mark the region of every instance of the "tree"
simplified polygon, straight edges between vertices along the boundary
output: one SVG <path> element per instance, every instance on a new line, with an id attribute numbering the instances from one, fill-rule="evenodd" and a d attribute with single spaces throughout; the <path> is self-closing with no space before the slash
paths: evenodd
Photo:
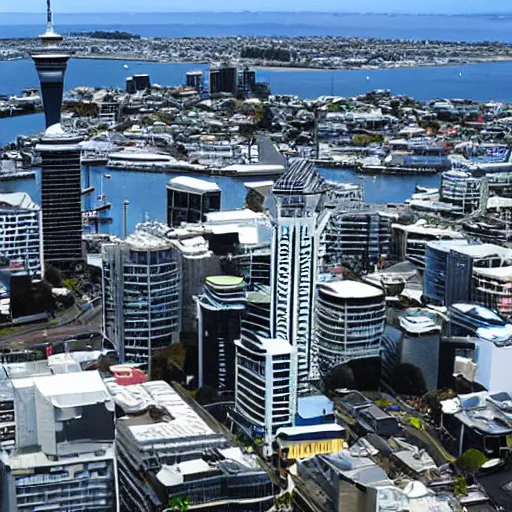
<path id="1" fill-rule="evenodd" d="M 264 204 L 265 199 L 263 195 L 262 195 L 257 191 L 251 188 L 246 195 L 245 203 L 245 207 L 257 213 L 263 212 L 265 211 Z"/>
<path id="2" fill-rule="evenodd" d="M 220 400 L 218 394 L 216 390 L 208 386 L 204 386 L 198 390 L 195 396 L 195 400 L 201 405 L 206 405 L 221 401 Z"/>
<path id="3" fill-rule="evenodd" d="M 59 270 L 55 267 L 49 264 L 45 264 L 45 280 L 49 283 L 54 287 L 62 287 L 62 276 Z"/>
<path id="4" fill-rule="evenodd" d="M 464 477 L 462 476 L 456 476 L 453 480 L 453 489 L 455 496 L 463 496 L 467 495 L 468 491 L 468 486 L 466 481 Z"/>
<path id="5" fill-rule="evenodd" d="M 442 406 L 437 391 L 432 391 L 422 396 L 422 401 L 428 406 L 430 410 L 430 414 L 433 420 L 436 425 L 440 425 L 441 421 L 442 411 Z"/>
<path id="6" fill-rule="evenodd" d="M 325 380 L 324 384 L 326 392 L 333 391 L 336 389 L 341 389 L 345 388 L 350 389 L 355 389 L 355 379 L 353 371 L 350 366 L 344 364 L 336 367 L 330 373 Z"/>
<path id="7" fill-rule="evenodd" d="M 169 507 L 167 510 L 170 512 L 185 512 L 189 510 L 190 502 L 190 501 L 189 497 L 174 497 L 169 500 Z"/>
<path id="8" fill-rule="evenodd" d="M 457 460 L 456 464 L 461 470 L 473 473 L 479 470 L 488 460 L 484 454 L 478 450 L 473 448 L 470 448 L 463 453 Z"/>
<path id="9" fill-rule="evenodd" d="M 426 391 L 426 384 L 421 369 L 414 365 L 408 363 L 404 363 L 397 366 L 391 380 L 392 386 L 395 392 L 399 394 L 419 396 L 423 396 Z"/>

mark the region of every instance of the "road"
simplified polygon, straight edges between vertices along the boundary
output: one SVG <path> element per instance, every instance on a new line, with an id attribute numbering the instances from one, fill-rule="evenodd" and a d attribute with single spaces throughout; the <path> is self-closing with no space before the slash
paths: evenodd
<path id="1" fill-rule="evenodd" d="M 77 319 L 77 310 L 71 311 L 58 318 L 58 324 L 50 328 L 47 323 L 31 324 L 10 335 L 1 336 L 0 345 L 1 348 L 9 348 L 26 349 L 49 342 L 58 343 L 70 336 L 85 333 L 101 331 L 101 306 L 96 307 L 81 313 Z"/>

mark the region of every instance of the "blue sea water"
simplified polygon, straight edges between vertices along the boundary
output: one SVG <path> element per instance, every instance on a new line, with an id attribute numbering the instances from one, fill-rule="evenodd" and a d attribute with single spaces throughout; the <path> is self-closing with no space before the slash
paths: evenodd
<path id="1" fill-rule="evenodd" d="M 502 62 L 456 66 L 412 68 L 391 70 L 348 70 L 330 71 L 308 70 L 258 69 L 258 79 L 269 81 L 273 94 L 293 94 L 308 98 L 332 94 L 347 96 L 353 96 L 377 89 L 390 89 L 393 93 L 412 96 L 419 100 L 462 97 L 485 101 L 493 99 L 503 101 L 512 101 L 512 62 Z M 74 59 L 69 62 L 65 85 L 67 89 L 85 85 L 96 87 L 124 87 L 126 78 L 134 73 L 149 73 L 153 82 L 163 85 L 178 85 L 184 82 L 186 72 L 193 69 L 206 69 L 206 65 L 188 64 L 169 64 L 149 62 L 128 62 L 129 69 L 124 68 L 125 62 L 108 60 L 94 60 Z M 38 79 L 32 62 L 28 60 L 0 61 L 0 94 L 19 94 L 24 87 L 38 87 Z"/>
<path id="2" fill-rule="evenodd" d="M 101 190 L 101 175 L 107 171 L 112 179 L 103 181 L 105 200 L 112 203 L 112 209 L 104 215 L 112 218 L 112 224 L 103 224 L 99 231 L 121 236 L 122 230 L 123 201 L 127 199 L 130 203 L 127 216 L 128 232 L 132 232 L 137 223 L 152 220 L 166 222 L 166 182 L 176 175 L 171 173 L 155 173 L 150 175 L 144 172 L 109 170 L 97 167 L 90 169 L 90 182 L 87 176 L 88 171 L 84 169 L 83 183 L 95 186 L 95 193 L 83 200 L 86 209 L 99 205 L 97 197 Z M 344 170 L 320 169 L 321 174 L 329 179 L 344 182 L 363 183 L 366 201 L 372 203 L 383 203 L 402 202 L 411 196 L 417 184 L 429 187 L 439 187 L 439 176 L 409 177 L 387 176 L 377 176 L 373 177 L 357 175 L 352 171 Z M 217 183 L 222 191 L 221 206 L 223 210 L 240 208 L 244 206 L 247 190 L 244 184 L 250 181 L 260 181 L 261 178 L 206 177 L 202 175 L 193 176 Z"/>

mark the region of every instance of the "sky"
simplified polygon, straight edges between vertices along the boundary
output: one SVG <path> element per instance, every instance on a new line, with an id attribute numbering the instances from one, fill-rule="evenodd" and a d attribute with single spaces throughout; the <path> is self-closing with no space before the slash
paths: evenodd
<path id="1" fill-rule="evenodd" d="M 314 11 L 361 12 L 409 13 L 475 14 L 480 13 L 512 13 L 512 0 L 430 0 L 426 1 L 410 0 L 317 0 L 313 3 L 309 0 L 243 0 L 226 0 L 214 2 L 210 0 L 195 0 L 194 4 L 172 0 L 52 0 L 53 10 L 59 13 L 138 12 L 237 11 L 245 10 L 260 11 Z M 46 0 L 0 0 L 0 13 L 34 13 L 44 11 L 46 7 Z"/>

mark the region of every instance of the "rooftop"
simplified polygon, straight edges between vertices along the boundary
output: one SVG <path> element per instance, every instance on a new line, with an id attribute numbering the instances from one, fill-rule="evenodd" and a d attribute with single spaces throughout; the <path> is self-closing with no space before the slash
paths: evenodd
<path id="1" fill-rule="evenodd" d="M 4 209 L 23 210 L 40 210 L 40 208 L 31 198 L 27 193 L 23 192 L 16 192 L 10 193 L 0 194 L 0 210 Z"/>
<path id="2" fill-rule="evenodd" d="M 191 193 L 202 194 L 212 192 L 220 192 L 221 190 L 219 186 L 216 183 L 208 181 L 187 176 L 179 176 L 170 180 L 167 185 L 167 188 L 180 191 Z"/>
<path id="3" fill-rule="evenodd" d="M 193 437 L 217 436 L 218 434 L 212 430 L 190 405 L 168 384 L 163 381 L 152 381 L 140 384 L 121 386 L 113 379 L 106 379 L 106 385 L 113 398 L 114 402 L 126 413 L 133 416 L 122 417 L 118 422 L 124 422 L 129 428 L 133 436 L 138 443 L 143 445 L 157 443 L 164 439 L 169 440 L 176 444 L 190 442 Z M 142 421 L 141 414 L 147 411 L 151 407 L 155 407 L 167 413 L 164 417 Z"/>
<path id="4" fill-rule="evenodd" d="M 314 166 L 309 160 L 299 159 L 292 163 L 281 177 L 275 182 L 273 190 L 274 194 L 318 194 L 322 192 L 324 187 L 324 180 L 316 170 Z"/>
<path id="5" fill-rule="evenodd" d="M 346 280 L 339 280 L 341 281 L 336 281 L 324 283 L 319 283 L 318 287 L 320 292 L 335 298 L 344 299 L 353 299 L 374 298 L 383 296 L 383 291 L 367 284 L 359 282 Z"/>
<path id="6" fill-rule="evenodd" d="M 206 283 L 210 288 L 223 290 L 230 289 L 239 289 L 244 287 L 245 285 L 244 279 L 242 277 L 232 276 L 211 276 L 206 278 Z"/>

